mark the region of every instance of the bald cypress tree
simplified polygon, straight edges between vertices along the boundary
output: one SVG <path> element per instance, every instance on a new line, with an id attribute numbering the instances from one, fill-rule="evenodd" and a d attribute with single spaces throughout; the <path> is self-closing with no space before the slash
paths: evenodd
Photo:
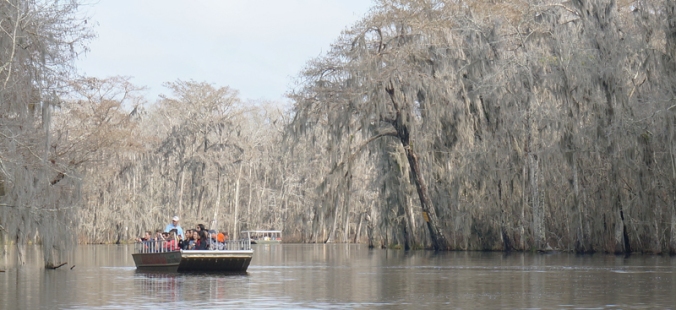
<path id="1" fill-rule="evenodd" d="M 0 224 L 3 228 L 0 232 L 5 241 L 12 240 L 18 244 L 21 262 L 23 259 L 23 245 L 37 237 L 42 242 L 45 264 L 50 267 L 60 260 L 60 256 L 74 241 L 70 232 L 77 220 L 75 216 L 80 196 L 80 181 L 77 172 L 62 164 L 59 154 L 53 152 L 53 134 L 51 130 L 51 113 L 58 104 L 72 72 L 72 60 L 86 48 L 85 44 L 92 35 L 84 19 L 78 18 L 78 1 L 34 1 L 11 0 L 0 3 L 0 114 Z"/>
<path id="2" fill-rule="evenodd" d="M 436 249 L 545 250 L 552 248 L 582 252 L 659 252 L 673 248 L 673 135 L 673 84 L 673 32 L 673 6 L 670 1 L 449 1 L 380 0 L 367 17 L 344 32 L 325 55 L 310 62 L 292 96 L 295 101 L 294 118 L 290 131 L 300 145 L 311 139 L 325 155 L 327 167 L 319 177 L 323 188 L 342 197 L 372 190 L 379 198 L 368 209 L 369 233 L 391 241 L 414 226 L 418 235 L 428 236 L 430 246 Z M 345 184 L 359 174 L 372 184 L 361 191 L 347 190 Z M 416 214 L 405 213 L 409 193 L 417 193 Z M 397 225 L 404 217 L 410 225 Z M 396 160 L 399 153 L 407 160 Z"/>

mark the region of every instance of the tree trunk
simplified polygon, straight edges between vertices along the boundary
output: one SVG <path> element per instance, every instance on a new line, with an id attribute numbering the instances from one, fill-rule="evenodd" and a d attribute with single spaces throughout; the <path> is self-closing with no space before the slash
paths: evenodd
<path id="1" fill-rule="evenodd" d="M 252 169 L 252 165 L 253 164 L 249 163 L 249 192 L 247 204 L 247 213 L 246 218 L 248 219 L 252 219 L 253 217 L 251 213 L 252 195 L 253 188 Z M 249 220 L 249 224 L 250 226 L 250 222 Z"/>
<path id="2" fill-rule="evenodd" d="M 405 206 L 406 218 L 409 229 L 410 240 L 411 244 L 415 246 L 418 242 L 417 237 L 415 232 L 416 230 L 415 219 L 411 200 L 410 196 L 406 201 L 407 201 L 407 205 Z"/>
<path id="3" fill-rule="evenodd" d="M 673 128 L 674 118 L 671 118 L 670 126 L 671 128 L 669 138 L 670 142 L 669 147 L 670 154 L 669 154 L 672 167 L 671 193 L 672 199 L 671 198 L 670 231 L 669 250 L 668 250 L 671 255 L 676 254 L 676 158 L 673 151 L 673 135 L 674 137 Z"/>
<path id="4" fill-rule="evenodd" d="M 669 152 L 672 169 L 671 192 L 672 199 L 671 200 L 670 229 L 669 252 L 671 255 L 676 254 L 676 158 L 674 152 L 674 123 L 676 123 L 676 117 L 670 115 L 669 120 Z"/>
<path id="5" fill-rule="evenodd" d="M 574 197 L 573 202 L 575 209 L 575 214 L 573 214 L 574 221 L 574 225 L 573 232 L 575 234 L 574 238 L 575 242 L 574 246 L 576 252 L 583 253 L 587 251 L 585 245 L 584 233 L 583 228 L 584 216 L 584 212 L 580 197 L 579 184 L 577 161 L 577 155 L 575 152 L 573 155 L 573 163 L 572 167 L 573 171 L 573 191 Z"/>
<path id="6" fill-rule="evenodd" d="M 536 250 L 545 250 L 547 247 L 544 224 L 544 211 L 539 198 L 539 184 L 538 180 L 539 176 L 539 161 L 536 155 L 532 153 L 528 155 L 531 186 L 531 199 L 533 214 L 533 232 Z"/>
<path id="7" fill-rule="evenodd" d="M 216 229 L 218 222 L 217 220 L 218 216 L 218 212 L 220 208 L 221 192 L 221 178 L 220 169 L 218 169 L 217 176 L 217 190 L 216 201 L 214 211 L 214 216 L 212 222 L 210 226 L 212 229 Z"/>
<path id="8" fill-rule="evenodd" d="M 234 212 L 234 221 L 233 236 L 233 240 L 237 240 L 238 226 L 238 212 L 239 198 L 240 182 L 242 167 L 241 163 L 240 165 L 236 181 L 235 191 Z"/>
<path id="9" fill-rule="evenodd" d="M 437 217 L 435 208 L 428 194 L 428 190 L 427 185 L 422 173 L 417 156 L 410 146 L 407 141 L 402 140 L 402 143 L 405 149 L 411 170 L 412 176 L 415 181 L 423 212 L 423 217 L 427 224 L 433 244 L 434 249 L 437 251 L 448 249 L 448 243 L 439 227 L 439 221 Z"/>
<path id="10" fill-rule="evenodd" d="M 343 211 L 344 231 L 343 242 L 349 243 L 349 217 L 351 190 L 352 179 L 351 168 L 351 162 L 348 162 L 348 173 L 347 188 L 345 192 L 344 205 Z"/>
<path id="11" fill-rule="evenodd" d="M 185 171 L 186 170 L 182 169 L 181 174 L 179 187 L 180 187 L 179 191 L 178 208 L 177 213 L 180 214 L 182 213 L 182 203 L 184 184 L 184 179 Z"/>
<path id="12" fill-rule="evenodd" d="M 202 204 L 204 196 L 206 189 L 204 185 L 201 185 L 197 200 L 197 219 L 200 221 L 202 221 L 202 208 L 203 204 Z M 194 184 L 198 183 L 196 182 L 192 183 Z M 194 201 L 194 198 L 190 200 Z M 208 219 L 208 214 L 207 217 Z"/>
<path id="13" fill-rule="evenodd" d="M 665 31 L 666 35 L 666 51 L 668 62 L 668 66 L 664 66 L 664 71 L 667 77 L 671 77 L 672 83 L 676 77 L 674 71 L 676 68 L 676 1 L 665 1 L 665 11 L 667 18 L 667 23 Z M 669 133 L 669 151 L 672 167 L 671 210 L 669 250 L 670 254 L 676 254 L 676 158 L 674 155 L 674 134 L 676 117 L 670 115 L 667 129 Z M 669 108 L 672 113 L 676 113 L 676 110 Z"/>
<path id="14" fill-rule="evenodd" d="M 366 217 L 366 223 L 367 227 L 366 228 L 368 243 L 368 247 L 370 248 L 374 248 L 374 226 L 375 226 L 373 221 L 374 221 L 372 217 L 369 213 L 370 213 L 373 212 L 373 203 L 371 203 L 369 207 L 369 212 L 365 215 Z"/>
<path id="15" fill-rule="evenodd" d="M 527 208 L 528 203 L 526 194 L 527 166 L 525 160 L 522 166 L 521 193 L 521 205 L 519 223 L 518 228 L 519 238 L 519 250 L 525 251 L 526 247 L 526 236 L 525 227 L 526 223 L 525 212 Z"/>
<path id="16" fill-rule="evenodd" d="M 411 174 L 411 178 L 414 180 L 420 201 L 423 213 L 423 217 L 426 222 L 432 240 L 432 244 L 435 251 L 448 250 L 448 243 L 439 227 L 439 222 L 435 208 L 429 196 L 427 185 L 422 172 L 419 162 L 418 157 L 414 151 L 410 144 L 410 132 L 402 117 L 402 112 L 399 104 L 395 98 L 395 90 L 392 83 L 385 89 L 388 93 L 396 113 L 395 119 L 391 122 L 395 129 L 398 137 L 405 151 L 409 163 Z"/>
<path id="17" fill-rule="evenodd" d="M 355 235 L 353 243 L 358 243 L 360 237 L 361 229 L 363 221 L 364 215 L 363 213 L 360 213 L 359 218 L 358 224 L 355 233 Z"/>
<path id="18" fill-rule="evenodd" d="M 338 215 L 339 215 L 340 196 L 338 193 L 334 193 L 334 201 L 333 206 L 334 204 L 333 220 L 332 227 L 328 237 L 325 241 L 325 243 L 333 243 L 335 238 L 335 231 L 336 233 Z"/>

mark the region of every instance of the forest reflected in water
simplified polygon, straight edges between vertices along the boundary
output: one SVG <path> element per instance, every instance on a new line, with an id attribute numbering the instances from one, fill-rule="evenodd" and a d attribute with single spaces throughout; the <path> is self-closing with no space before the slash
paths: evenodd
<path id="1" fill-rule="evenodd" d="M 16 267 L 15 248 L 8 247 L 0 276 L 0 309 L 111 309 L 144 308 L 183 309 L 192 308 L 209 309 L 238 308 L 257 309 L 274 308 L 319 309 L 368 308 L 407 309 L 423 307 L 436 308 L 666 308 L 676 305 L 676 259 L 666 256 L 634 255 L 630 256 L 518 253 L 482 252 L 445 252 L 385 250 L 371 250 L 362 245 L 328 244 L 285 244 L 281 245 L 255 245 L 254 258 L 246 275 L 141 273 L 136 271 L 131 257 L 132 247 L 125 245 L 80 245 L 72 254 L 68 264 L 56 270 L 43 270 L 39 247 L 28 247 L 29 260 L 25 266 Z"/>

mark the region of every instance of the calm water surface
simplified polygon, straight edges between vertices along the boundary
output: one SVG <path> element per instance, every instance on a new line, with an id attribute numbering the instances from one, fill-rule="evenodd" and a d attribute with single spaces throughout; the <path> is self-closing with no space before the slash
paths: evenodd
<path id="1" fill-rule="evenodd" d="M 0 264 L 0 290 L 0 309 L 221 309 L 228 308 L 251 309 L 282 308 L 307 309 L 365 309 L 534 308 L 676 308 L 676 257 L 634 255 L 629 257 L 606 255 L 580 256 L 569 254 L 555 254 L 454 252 L 437 254 L 424 251 L 371 250 L 361 245 L 285 245 L 254 245 L 254 257 L 246 275 L 183 274 L 157 274 L 136 272 L 131 256 L 132 246 L 101 245 L 79 246 L 67 265 L 57 270 L 41 269 L 41 259 L 33 259 L 21 268 L 15 266 L 15 249 L 7 247 L 6 261 Z M 41 255 L 37 247 L 28 247 L 28 253 L 35 258 Z"/>

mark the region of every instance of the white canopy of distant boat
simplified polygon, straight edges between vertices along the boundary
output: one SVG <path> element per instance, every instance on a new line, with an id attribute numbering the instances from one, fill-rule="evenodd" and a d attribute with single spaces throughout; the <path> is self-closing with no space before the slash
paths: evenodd
<path id="1" fill-rule="evenodd" d="M 242 233 L 250 236 L 250 240 L 251 244 L 276 244 L 282 242 L 282 231 L 276 230 L 253 230 L 249 231 L 243 231 Z"/>

